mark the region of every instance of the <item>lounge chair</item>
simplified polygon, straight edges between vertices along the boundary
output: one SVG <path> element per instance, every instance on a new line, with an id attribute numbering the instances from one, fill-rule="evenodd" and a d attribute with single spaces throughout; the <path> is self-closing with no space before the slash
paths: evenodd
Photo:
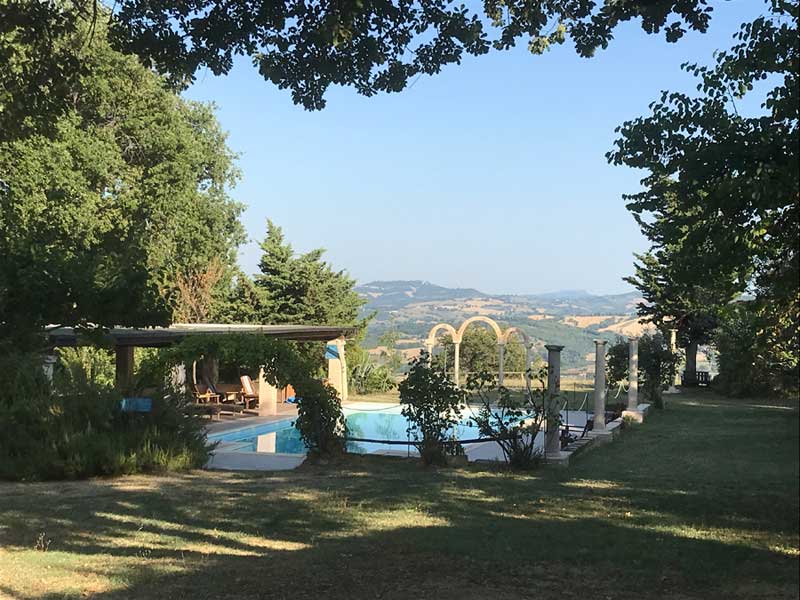
<path id="1" fill-rule="evenodd" d="M 240 392 L 236 391 L 222 391 L 218 389 L 214 383 L 207 380 L 205 380 L 205 384 L 210 392 L 217 395 L 222 399 L 221 401 L 225 403 L 235 402 L 239 401 L 240 397 Z"/>
<path id="2" fill-rule="evenodd" d="M 240 377 L 240 380 L 242 385 L 242 389 L 240 393 L 240 397 L 245 406 L 246 409 L 251 409 L 250 402 L 254 400 L 256 405 L 258 402 L 259 396 L 255 389 L 252 381 L 249 376 L 245 375 Z"/>
<path id="3" fill-rule="evenodd" d="M 194 384 L 194 395 L 195 399 L 198 404 L 206 404 L 211 402 L 215 403 L 219 403 L 221 396 L 210 389 L 209 386 L 202 384 Z"/>

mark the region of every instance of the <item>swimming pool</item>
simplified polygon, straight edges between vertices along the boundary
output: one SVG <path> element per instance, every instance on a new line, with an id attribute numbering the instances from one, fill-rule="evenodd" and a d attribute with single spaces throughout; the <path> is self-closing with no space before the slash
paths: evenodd
<path id="1" fill-rule="evenodd" d="M 366 454 L 375 453 L 409 456 L 417 454 L 407 433 L 408 421 L 400 412 L 400 406 L 369 410 L 344 408 L 349 437 L 386 440 L 409 440 L 408 444 L 401 445 L 359 442 L 348 442 L 347 451 Z M 307 453 L 298 432 L 292 425 L 294 418 L 240 428 L 231 431 L 209 434 L 208 439 L 212 442 L 219 442 L 218 450 L 228 452 L 248 452 L 302 455 Z M 471 461 L 477 458 L 500 458 L 500 449 L 493 441 L 466 445 L 466 452 Z M 466 422 L 458 425 L 456 433 L 459 440 L 481 438 L 478 428 Z M 586 423 L 584 414 L 573 411 L 567 415 L 562 413 L 562 421 L 568 419 L 571 424 L 582 427 Z M 541 432 L 535 441 L 538 446 L 543 447 L 544 437 Z"/>

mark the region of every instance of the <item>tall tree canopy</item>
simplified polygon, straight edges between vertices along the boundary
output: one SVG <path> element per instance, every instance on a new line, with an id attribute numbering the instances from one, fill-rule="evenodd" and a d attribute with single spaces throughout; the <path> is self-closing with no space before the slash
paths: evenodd
<path id="1" fill-rule="evenodd" d="M 579 54 L 590 57 L 598 47 L 607 47 L 618 24 L 636 19 L 647 33 L 664 32 L 668 41 L 677 41 L 688 29 L 706 31 L 712 9 L 702 0 L 489 0 L 474 9 L 453 0 L 409 0 L 404 2 L 347 0 L 308 2 L 301 0 L 231 0 L 225 3 L 208 0 L 117 0 L 111 19 L 98 0 L 65 0 L 45 3 L 34 0 L 0 0 L 0 33 L 17 30 L 17 35 L 38 40 L 30 55 L 38 65 L 26 67 L 24 85 L 46 105 L 55 99 L 29 81 L 46 82 L 49 74 L 71 70 L 72 55 L 69 51 L 54 53 L 48 38 L 51 28 L 71 27 L 76 19 L 95 21 L 99 15 L 111 22 L 111 38 L 118 49 L 136 54 L 180 85 L 190 81 L 199 68 L 206 67 L 216 74 L 228 73 L 237 55 L 248 55 L 263 77 L 283 89 L 290 89 L 295 102 L 313 110 L 325 107 L 324 94 L 331 84 L 351 86 L 364 95 L 402 90 L 418 74 L 436 74 L 446 65 L 460 62 L 466 56 L 511 48 L 521 41 L 536 54 L 571 37 Z"/>
<path id="2" fill-rule="evenodd" d="M 353 325 L 359 322 L 359 309 L 365 302 L 353 289 L 356 282 L 343 271 L 336 271 L 322 259 L 324 249 L 315 249 L 303 254 L 296 254 L 290 244 L 285 241 L 281 228 L 268 220 L 266 237 L 261 244 L 262 256 L 259 266 L 260 272 L 254 279 L 259 301 L 258 318 L 262 323 L 283 324 Z M 243 283 L 243 290 L 249 287 Z"/>
<path id="3" fill-rule="evenodd" d="M 236 247 L 244 238 L 238 218 L 242 208 L 228 196 L 227 187 L 237 179 L 232 156 L 210 106 L 185 101 L 169 89 L 163 79 L 141 65 L 136 58 L 113 51 L 99 28 L 92 44 L 83 44 L 88 31 L 64 32 L 65 37 L 49 40 L 56 47 L 79 47 L 81 67 L 74 76 L 64 78 L 71 105 L 48 127 L 39 127 L 34 119 L 24 120 L 13 134 L 0 133 L 0 338 L 16 337 L 49 323 L 140 326 L 168 323 L 180 299 L 180 282 L 207 271 L 213 260 L 218 270 L 234 265 Z M 13 47 L 12 56 L 24 56 L 41 41 L 0 34 L 0 49 Z M 23 107 L 28 99 L 21 88 L 0 87 L 2 105 Z"/>
<path id="4" fill-rule="evenodd" d="M 705 303 L 705 312 L 717 311 L 735 295 L 745 292 L 754 294 L 761 313 L 764 349 L 779 350 L 797 363 L 797 324 L 800 319 L 798 253 L 800 226 L 798 222 L 799 113 L 797 28 L 799 7 L 797 0 L 772 0 L 768 5 L 769 13 L 743 25 L 731 50 L 717 54 L 714 66 L 683 65 L 685 70 L 699 77 L 696 95 L 667 91 L 652 106 L 652 115 L 623 123 L 615 150 L 608 155 L 610 161 L 646 170 L 642 192 L 628 196 L 628 206 L 653 244 L 650 254 L 640 259 L 633 282 L 653 304 L 641 306 L 641 312 L 655 319 L 684 318 Z M 761 110 L 745 110 L 744 104 L 761 93 Z M 683 303 L 681 297 L 696 289 L 704 292 Z"/>

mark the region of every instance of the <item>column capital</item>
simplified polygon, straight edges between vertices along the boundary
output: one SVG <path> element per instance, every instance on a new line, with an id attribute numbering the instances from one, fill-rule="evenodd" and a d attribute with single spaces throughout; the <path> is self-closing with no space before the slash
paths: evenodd
<path id="1" fill-rule="evenodd" d="M 638 342 L 639 338 L 639 336 L 630 336 L 627 338 L 629 342 Z"/>
<path id="2" fill-rule="evenodd" d="M 562 345 L 546 344 L 545 347 L 548 351 L 559 352 L 560 352 L 566 347 Z"/>
<path id="3" fill-rule="evenodd" d="M 607 340 L 597 339 L 593 340 L 593 342 L 598 346 L 602 346 L 608 343 Z"/>

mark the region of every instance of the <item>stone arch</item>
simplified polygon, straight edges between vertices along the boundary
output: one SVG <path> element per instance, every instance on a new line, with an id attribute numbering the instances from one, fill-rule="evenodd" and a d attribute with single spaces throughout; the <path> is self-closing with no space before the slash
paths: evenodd
<path id="1" fill-rule="evenodd" d="M 531 355 L 533 347 L 533 341 L 524 330 L 517 327 L 508 327 L 503 336 L 504 342 L 506 345 L 514 334 L 522 340 L 525 354 L 525 368 L 524 377 L 527 387 L 530 387 L 531 377 L 529 370 L 531 362 Z"/>
<path id="2" fill-rule="evenodd" d="M 431 347 L 435 345 L 436 341 L 436 335 L 440 330 L 444 330 L 450 333 L 452 340 L 456 342 L 460 341 L 460 337 L 454 327 L 448 324 L 444 323 L 439 323 L 433 327 L 430 331 L 426 340 L 426 345 Z"/>
<path id="3" fill-rule="evenodd" d="M 532 345 L 532 341 L 525 331 L 517 327 L 509 327 L 503 335 L 503 339 L 505 343 L 508 343 L 512 335 L 516 334 L 517 336 L 521 338 L 525 347 L 528 348 Z"/>
<path id="4" fill-rule="evenodd" d="M 492 319 L 488 317 L 479 315 L 466 319 L 461 325 L 458 330 L 458 341 L 460 342 L 467 327 L 474 322 L 482 322 L 489 325 L 496 335 L 499 344 L 504 344 L 505 342 L 502 331 L 498 324 Z"/>

